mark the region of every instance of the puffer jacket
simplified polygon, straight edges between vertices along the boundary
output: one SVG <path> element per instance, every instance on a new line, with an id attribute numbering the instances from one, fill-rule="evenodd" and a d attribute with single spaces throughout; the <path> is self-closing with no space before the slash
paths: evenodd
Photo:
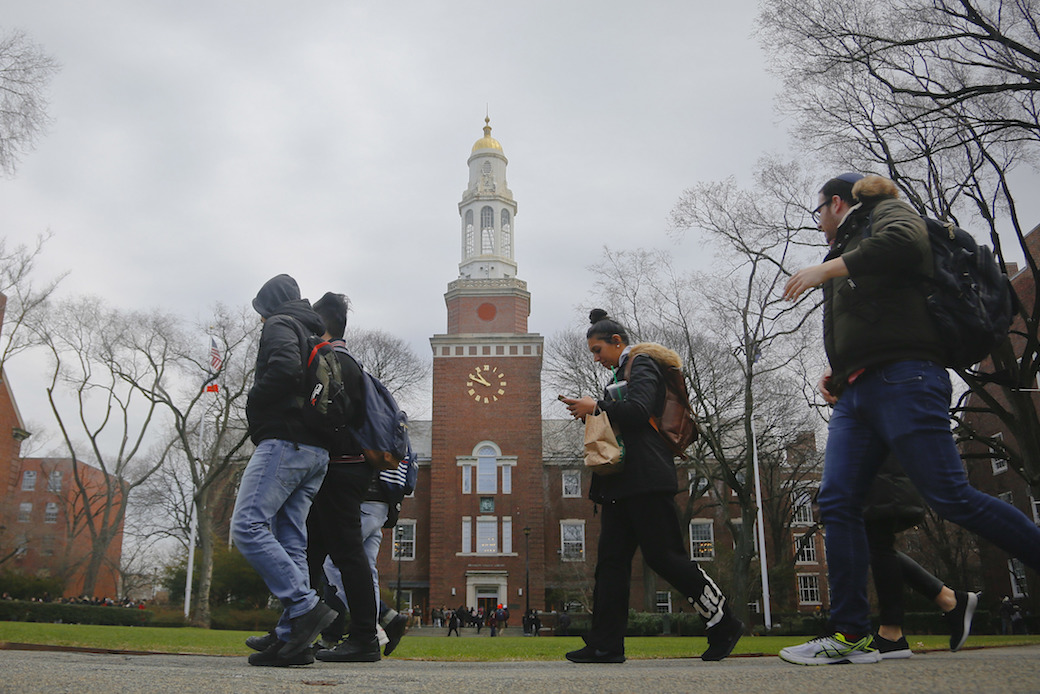
<path id="1" fill-rule="evenodd" d="M 633 359 L 625 400 L 619 402 L 610 400 L 604 391 L 604 398 L 598 401 L 598 407 L 607 413 L 613 426 L 619 431 L 625 450 L 622 472 L 611 475 L 593 475 L 589 495 L 590 500 L 602 503 L 646 493 L 678 493 L 678 486 L 673 455 L 659 433 L 650 424 L 651 415 L 660 417 L 663 411 L 665 396 L 665 383 L 658 361 L 668 365 L 681 365 L 681 360 L 675 352 L 655 343 L 640 343 L 631 347 L 618 366 L 618 373 L 623 372 L 626 359 Z"/>
<path id="2" fill-rule="evenodd" d="M 325 328 L 320 316 L 312 310 L 308 301 L 300 298 L 295 281 L 287 275 L 280 275 L 267 282 L 253 301 L 254 308 L 266 319 L 260 338 L 253 384 L 247 396 L 246 411 L 251 439 L 255 445 L 268 438 L 327 448 L 328 443 L 305 426 L 302 415 L 304 363 L 302 340 L 306 334 L 324 335 Z"/>
<path id="3" fill-rule="evenodd" d="M 853 209 L 840 226 L 826 260 L 843 257 L 850 276 L 831 279 L 824 283 L 824 344 L 832 372 L 829 390 L 837 396 L 843 391 L 851 374 L 857 370 L 908 359 L 922 359 L 943 363 L 943 347 L 926 305 L 924 279 L 934 274 L 927 229 L 921 217 L 908 205 L 895 199 L 896 188 L 891 181 L 876 176 L 861 179 L 852 191 L 862 202 Z"/>

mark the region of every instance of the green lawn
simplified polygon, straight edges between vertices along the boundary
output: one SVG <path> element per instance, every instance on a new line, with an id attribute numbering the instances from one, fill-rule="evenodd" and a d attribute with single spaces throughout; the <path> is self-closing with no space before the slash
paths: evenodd
<path id="1" fill-rule="evenodd" d="M 243 640 L 253 632 L 220 631 L 188 628 L 127 627 L 9 622 L 0 622 L 0 643 L 24 643 L 115 650 L 243 656 L 249 653 Z M 567 651 L 583 646 L 579 637 L 555 637 L 527 638 L 519 635 L 494 638 L 465 638 L 413 635 L 404 639 L 392 657 L 405 659 L 451 661 L 473 661 L 560 660 Z M 626 656 L 636 659 L 697 657 L 706 647 L 706 639 L 695 637 L 631 637 L 626 640 Z M 737 645 L 734 654 L 776 655 L 782 647 L 803 642 L 806 637 L 745 637 Z M 1040 636 L 971 636 L 966 647 L 1040 644 Z M 948 641 L 944 636 L 912 636 L 907 639 L 916 651 L 946 649 Z M 441 633 L 424 630 L 424 634 Z"/>

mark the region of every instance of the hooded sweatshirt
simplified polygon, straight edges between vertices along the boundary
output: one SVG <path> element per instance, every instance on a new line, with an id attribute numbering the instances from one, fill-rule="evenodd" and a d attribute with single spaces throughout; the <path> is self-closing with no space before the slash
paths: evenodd
<path id="1" fill-rule="evenodd" d="M 312 432 L 304 425 L 301 408 L 304 385 L 304 357 L 303 352 L 306 334 L 324 335 L 325 328 L 320 316 L 312 310 L 309 301 L 301 298 L 298 286 L 293 278 L 283 274 L 273 278 L 263 285 L 251 304 L 265 320 L 258 351 L 253 384 L 247 398 L 246 412 L 252 442 L 257 444 L 266 439 L 277 439 L 321 447 L 327 446 L 321 436 Z"/>

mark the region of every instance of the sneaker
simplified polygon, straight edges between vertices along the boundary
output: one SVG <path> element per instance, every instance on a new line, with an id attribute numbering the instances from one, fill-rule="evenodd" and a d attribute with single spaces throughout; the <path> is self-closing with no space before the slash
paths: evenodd
<path id="1" fill-rule="evenodd" d="M 736 644 L 744 634 L 744 624 L 730 613 L 726 612 L 722 620 L 714 626 L 707 630 L 708 647 L 701 655 L 702 661 L 719 661 L 730 655 Z"/>
<path id="2" fill-rule="evenodd" d="M 333 649 L 321 649 L 314 656 L 319 660 L 326 662 L 376 662 L 381 659 L 378 639 L 373 639 L 368 643 L 356 643 L 347 638 Z"/>
<path id="3" fill-rule="evenodd" d="M 878 634 L 874 634 L 872 644 L 880 653 L 881 659 L 901 659 L 910 658 L 913 654 L 904 636 L 901 636 L 898 640 L 894 641 L 882 637 Z"/>
<path id="4" fill-rule="evenodd" d="M 389 656 L 393 650 L 397 647 L 407 630 L 408 622 L 408 616 L 399 613 L 386 627 L 385 630 L 388 641 L 383 652 L 385 655 Z"/>
<path id="5" fill-rule="evenodd" d="M 273 643 L 263 651 L 251 654 L 248 659 L 249 665 L 258 666 L 283 667 L 309 665 L 315 662 L 315 657 L 311 649 L 305 648 L 290 657 L 284 657 L 280 652 L 286 643 L 275 638 Z"/>
<path id="6" fill-rule="evenodd" d="M 315 641 L 321 631 L 327 627 L 335 620 L 337 613 L 320 600 L 310 611 L 290 620 L 291 628 L 289 637 L 282 649 L 281 656 L 285 658 L 290 658 L 305 650 Z"/>
<path id="7" fill-rule="evenodd" d="M 269 631 L 266 635 L 260 636 L 253 636 L 246 638 L 245 645 L 251 649 L 257 651 L 264 651 L 274 643 L 278 641 L 278 639 L 274 631 Z"/>
<path id="8" fill-rule="evenodd" d="M 623 653 L 613 653 L 595 648 L 590 645 L 578 650 L 569 652 L 566 655 L 567 660 L 577 663 L 624 663 L 626 659 Z"/>
<path id="9" fill-rule="evenodd" d="M 952 652 L 958 651 L 964 644 L 970 632 L 973 616 L 976 610 L 980 594 L 976 592 L 955 591 L 956 607 L 944 615 L 949 622 L 951 631 L 949 646 Z"/>
<path id="10" fill-rule="evenodd" d="M 868 635 L 853 643 L 846 640 L 843 635 L 836 633 L 829 636 L 818 637 L 798 646 L 787 647 L 780 651 L 780 658 L 790 663 L 808 665 L 822 665 L 856 663 L 877 663 L 882 659 L 879 651 L 871 646 L 872 637 Z"/>

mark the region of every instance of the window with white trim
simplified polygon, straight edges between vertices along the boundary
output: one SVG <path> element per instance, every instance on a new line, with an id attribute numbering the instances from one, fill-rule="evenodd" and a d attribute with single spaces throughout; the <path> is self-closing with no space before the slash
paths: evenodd
<path id="1" fill-rule="evenodd" d="M 815 574 L 800 574 L 797 576 L 798 584 L 798 588 L 799 604 L 811 604 L 809 605 L 821 604 L 820 588 L 819 583 L 819 576 Z"/>
<path id="2" fill-rule="evenodd" d="M 473 465 L 461 465 L 462 477 L 462 494 L 472 494 L 472 475 Z"/>
<path id="3" fill-rule="evenodd" d="M 24 470 L 22 478 L 22 485 L 21 487 L 22 491 L 35 491 L 37 472 L 33 470 Z"/>
<path id="4" fill-rule="evenodd" d="M 55 539 L 53 535 L 44 535 L 41 539 L 41 547 L 40 552 L 41 556 L 53 556 L 55 553 Z"/>
<path id="5" fill-rule="evenodd" d="M 814 564 L 818 563 L 815 535 L 806 535 L 796 535 L 794 539 L 796 554 L 796 563 L 810 563 Z"/>
<path id="6" fill-rule="evenodd" d="M 1012 490 L 998 493 L 998 498 L 1007 503 L 1014 506 L 1013 494 Z"/>
<path id="7" fill-rule="evenodd" d="M 498 554 L 498 539 L 497 535 L 498 527 L 498 523 L 496 518 L 478 518 L 476 522 L 476 553 L 481 554 Z"/>
<path id="8" fill-rule="evenodd" d="M 22 502 L 19 506 L 18 522 L 30 522 L 33 504 L 30 502 Z"/>
<path id="9" fill-rule="evenodd" d="M 710 485 L 709 480 L 703 477 L 699 476 L 696 472 L 692 470 L 688 472 L 688 492 L 692 498 L 707 496 L 710 490 Z"/>
<path id="10" fill-rule="evenodd" d="M 690 544 L 691 558 L 695 560 L 708 560 L 713 559 L 715 555 L 714 548 L 714 525 L 712 520 L 708 519 L 695 519 L 690 522 L 689 530 L 690 532 Z"/>
<path id="11" fill-rule="evenodd" d="M 581 498 L 581 472 L 578 470 L 564 470 L 562 473 L 562 496 L 565 498 Z"/>
<path id="12" fill-rule="evenodd" d="M 793 508 L 792 517 L 792 525 L 810 525 L 814 524 L 812 504 L 812 495 L 809 491 L 800 490 L 792 494 L 793 499 L 792 504 Z"/>
<path id="13" fill-rule="evenodd" d="M 585 561 L 585 520 L 560 520 L 561 544 L 561 560 L 566 561 Z"/>
<path id="14" fill-rule="evenodd" d="M 60 493 L 62 486 L 62 470 L 52 470 L 48 475 L 48 481 L 47 492 Z"/>
<path id="15" fill-rule="evenodd" d="M 472 517 L 467 516 L 462 518 L 462 545 L 461 552 L 464 554 L 468 554 L 472 553 Z"/>
<path id="16" fill-rule="evenodd" d="M 511 474 L 512 466 L 508 465 L 500 465 L 502 478 L 502 494 L 511 494 Z"/>
<path id="17" fill-rule="evenodd" d="M 495 451 L 491 446 L 482 446 L 477 454 L 477 480 L 476 485 L 478 494 L 493 494 L 497 493 L 497 478 L 498 470 L 497 459 Z"/>
<path id="18" fill-rule="evenodd" d="M 991 448 L 991 462 L 993 474 L 995 475 L 1003 473 L 1007 471 L 1009 467 L 1008 461 L 1001 450 L 995 448 Z M 991 438 L 998 442 L 1003 443 L 1003 432 L 997 432 Z"/>
<path id="19" fill-rule="evenodd" d="M 58 504 L 55 502 L 48 502 L 45 507 L 45 514 L 44 523 L 56 523 L 58 516 Z"/>
<path id="20" fill-rule="evenodd" d="M 1033 520 L 1035 524 L 1040 525 L 1040 500 L 1030 495 L 1030 505 L 1032 512 Z"/>
<path id="21" fill-rule="evenodd" d="M 655 598 L 656 613 L 672 613 L 672 595 L 670 591 L 656 591 Z"/>
<path id="22" fill-rule="evenodd" d="M 393 542 L 393 558 L 396 560 L 415 560 L 415 520 L 400 519 L 394 529 Z"/>
<path id="23" fill-rule="evenodd" d="M 512 517 L 503 517 L 501 522 L 502 536 L 502 553 L 508 554 L 513 552 L 512 545 Z"/>

